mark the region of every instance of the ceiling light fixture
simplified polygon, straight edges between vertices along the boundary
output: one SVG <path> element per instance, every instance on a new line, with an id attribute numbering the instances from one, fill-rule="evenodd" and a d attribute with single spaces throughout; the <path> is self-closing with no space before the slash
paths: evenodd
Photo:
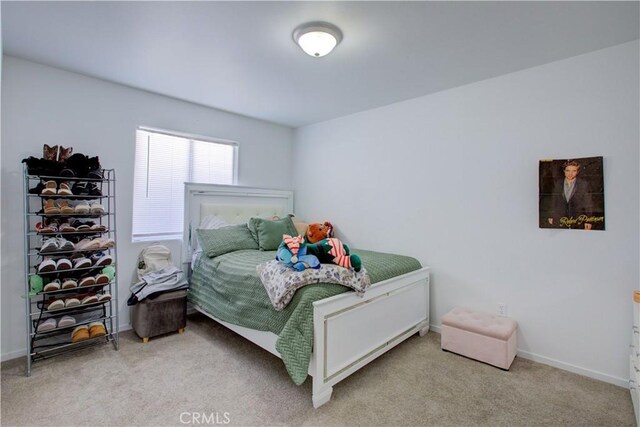
<path id="1" fill-rule="evenodd" d="M 340 29 L 334 25 L 324 22 L 312 22 L 303 24 L 296 28 L 293 33 L 293 39 L 302 49 L 307 54 L 314 57 L 321 57 L 326 55 L 331 52 L 336 45 L 342 40 L 342 33 Z"/>

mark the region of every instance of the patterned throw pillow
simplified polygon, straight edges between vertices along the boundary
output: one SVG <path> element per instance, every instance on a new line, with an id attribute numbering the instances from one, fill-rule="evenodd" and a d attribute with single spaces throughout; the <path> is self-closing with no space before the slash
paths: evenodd
<path id="1" fill-rule="evenodd" d="M 228 226 L 216 229 L 196 229 L 198 239 L 203 250 L 206 255 L 211 258 L 231 252 L 246 249 L 258 249 L 258 245 L 252 236 L 246 224 Z"/>

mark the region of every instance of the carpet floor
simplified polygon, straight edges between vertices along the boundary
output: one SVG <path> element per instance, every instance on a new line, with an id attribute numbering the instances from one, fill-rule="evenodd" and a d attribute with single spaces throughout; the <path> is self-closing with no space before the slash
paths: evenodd
<path id="1" fill-rule="evenodd" d="M 189 424 L 363 426 L 381 425 L 434 426 L 635 426 L 632 404 L 628 390 L 517 357 L 509 372 L 440 350 L 440 335 L 432 332 L 425 337 L 414 336 L 335 386 L 331 402 L 316 410 L 312 407 L 310 378 L 301 386 L 294 386 L 279 359 L 204 316 L 197 314 L 189 317 L 186 333 L 158 337 L 145 344 L 131 331 L 121 334 L 119 352 L 107 345 L 37 362 L 30 378 L 24 377 L 24 358 L 2 363 L 1 422 L 3 426 L 59 425 L 112 426 L 157 426 Z"/>

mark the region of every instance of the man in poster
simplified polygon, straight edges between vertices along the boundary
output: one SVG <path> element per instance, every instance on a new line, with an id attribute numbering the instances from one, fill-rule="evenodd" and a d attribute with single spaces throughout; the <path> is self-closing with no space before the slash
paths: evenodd
<path id="1" fill-rule="evenodd" d="M 603 203 L 597 203 L 594 199 L 595 195 L 588 180 L 581 177 L 582 163 L 576 160 L 567 160 L 562 163 L 562 170 L 563 176 L 560 176 L 548 167 L 543 167 L 559 163 L 558 161 L 548 162 L 541 162 L 540 174 L 540 228 L 561 228 L 591 230 L 596 226 L 600 229 L 604 229 L 604 208 Z M 594 182 L 599 189 L 597 201 L 603 200 L 602 187 L 602 169 L 600 165 L 598 173 L 592 174 L 589 179 Z M 581 160 L 600 160 L 601 166 L 601 158 Z"/>

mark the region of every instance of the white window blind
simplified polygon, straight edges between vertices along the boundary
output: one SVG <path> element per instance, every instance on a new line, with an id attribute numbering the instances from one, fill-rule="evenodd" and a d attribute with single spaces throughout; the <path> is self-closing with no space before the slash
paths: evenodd
<path id="1" fill-rule="evenodd" d="M 183 232 L 184 182 L 190 182 L 224 184 L 235 184 L 237 173 L 237 143 L 200 138 L 178 133 L 140 128 L 136 132 L 136 140 L 132 236 L 133 240 L 155 240 L 180 238 Z"/>

